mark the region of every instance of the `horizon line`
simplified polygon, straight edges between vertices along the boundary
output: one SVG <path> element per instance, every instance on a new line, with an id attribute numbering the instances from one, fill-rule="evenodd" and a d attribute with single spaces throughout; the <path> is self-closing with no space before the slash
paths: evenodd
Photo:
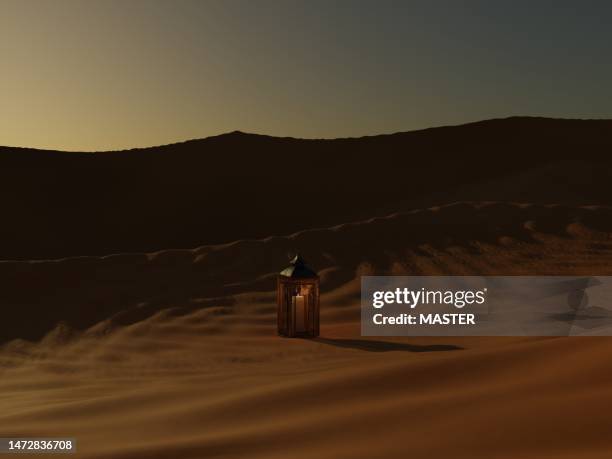
<path id="1" fill-rule="evenodd" d="M 332 141 L 355 140 L 379 137 L 416 133 L 432 130 L 456 127 L 460 127 L 490 122 L 516 120 L 540 120 L 563 121 L 612 121 L 612 118 L 574 118 L 520 115 L 512 115 L 505 117 L 499 117 L 482 119 L 456 124 L 447 124 L 409 130 L 374 134 L 368 134 L 360 136 L 338 137 L 299 137 L 262 134 L 244 131 L 238 129 L 208 136 L 176 141 L 162 144 L 106 150 L 61 150 L 49 148 L 41 148 L 21 146 L 0 145 L 0 149 L 18 149 L 43 152 L 83 154 L 92 154 L 115 153 L 161 148 L 193 142 L 198 142 L 223 137 L 239 135 L 283 140 L 312 141 Z"/>

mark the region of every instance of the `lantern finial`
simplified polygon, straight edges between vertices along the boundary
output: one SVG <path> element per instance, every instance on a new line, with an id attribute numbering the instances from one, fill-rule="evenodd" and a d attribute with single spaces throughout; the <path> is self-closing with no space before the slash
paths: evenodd
<path id="1" fill-rule="evenodd" d="M 296 266 L 303 266 L 305 265 L 305 261 L 302 256 L 298 253 L 296 253 L 294 257 L 291 259 L 290 264 Z"/>
<path id="2" fill-rule="evenodd" d="M 291 278 L 314 278 L 318 277 L 315 271 L 310 268 L 306 265 L 305 261 L 302 256 L 297 252 L 296 255 L 292 258 L 290 262 L 290 266 L 284 269 L 280 274 L 283 276 Z"/>

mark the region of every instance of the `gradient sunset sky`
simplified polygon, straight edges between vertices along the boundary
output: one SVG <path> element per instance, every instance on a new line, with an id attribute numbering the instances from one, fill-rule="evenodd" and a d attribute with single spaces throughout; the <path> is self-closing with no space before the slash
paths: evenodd
<path id="1" fill-rule="evenodd" d="M 0 145 L 76 150 L 102 150 L 157 145 L 236 130 L 283 136 L 310 137 L 338 137 L 377 134 L 515 115 L 612 119 L 612 1 L 355 1 L 37 0 L 0 0 Z"/>

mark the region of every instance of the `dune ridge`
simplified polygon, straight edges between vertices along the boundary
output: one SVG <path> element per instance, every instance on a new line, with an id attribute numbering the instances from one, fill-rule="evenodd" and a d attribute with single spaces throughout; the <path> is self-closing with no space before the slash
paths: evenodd
<path id="1" fill-rule="evenodd" d="M 61 320 L 69 328 L 83 330 L 105 320 L 121 325 L 137 322 L 163 309 L 188 311 L 213 305 L 232 305 L 241 294 L 266 294 L 274 290 L 275 274 L 281 270 L 291 254 L 300 250 L 321 273 L 323 293 L 341 292 L 362 273 L 454 274 L 529 274 L 535 271 L 541 274 L 606 274 L 612 228 L 612 208 L 605 206 L 573 206 L 494 202 L 458 202 L 452 204 L 407 212 L 398 212 L 382 217 L 325 228 L 305 230 L 288 235 L 235 241 L 231 243 L 154 252 L 30 261 L 0 261 L 0 274 L 7 285 L 0 293 L 0 301 L 8 305 L 9 321 L 26 326 L 2 330 L 0 343 L 14 338 L 39 339 Z M 578 253 L 566 252 L 567 244 L 574 244 Z"/>
<path id="2" fill-rule="evenodd" d="M 156 251 L 174 247 L 184 249 L 242 239 L 264 238 L 272 234 L 288 234 L 312 227 L 324 228 L 347 222 L 461 200 L 480 201 L 560 202 L 569 205 L 612 205 L 607 185 L 612 179 L 611 158 L 606 154 L 612 146 L 612 120 L 569 120 L 517 117 L 400 133 L 351 139 L 306 140 L 237 133 L 146 149 L 100 153 L 73 153 L 0 147 L 0 204 L 4 224 L 0 226 L 0 259 L 55 259 L 73 256 Z"/>

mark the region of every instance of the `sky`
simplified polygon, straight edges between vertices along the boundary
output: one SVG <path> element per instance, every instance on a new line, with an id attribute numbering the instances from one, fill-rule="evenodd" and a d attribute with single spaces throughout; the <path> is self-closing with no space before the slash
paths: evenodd
<path id="1" fill-rule="evenodd" d="M 280 136 L 323 138 L 371 135 L 518 115 L 576 118 L 612 118 L 612 1 L 486 1 L 426 0 L 422 1 L 162 0 L 0 0 L 0 145 L 81 151 L 98 151 L 158 145 L 237 130 Z"/>

